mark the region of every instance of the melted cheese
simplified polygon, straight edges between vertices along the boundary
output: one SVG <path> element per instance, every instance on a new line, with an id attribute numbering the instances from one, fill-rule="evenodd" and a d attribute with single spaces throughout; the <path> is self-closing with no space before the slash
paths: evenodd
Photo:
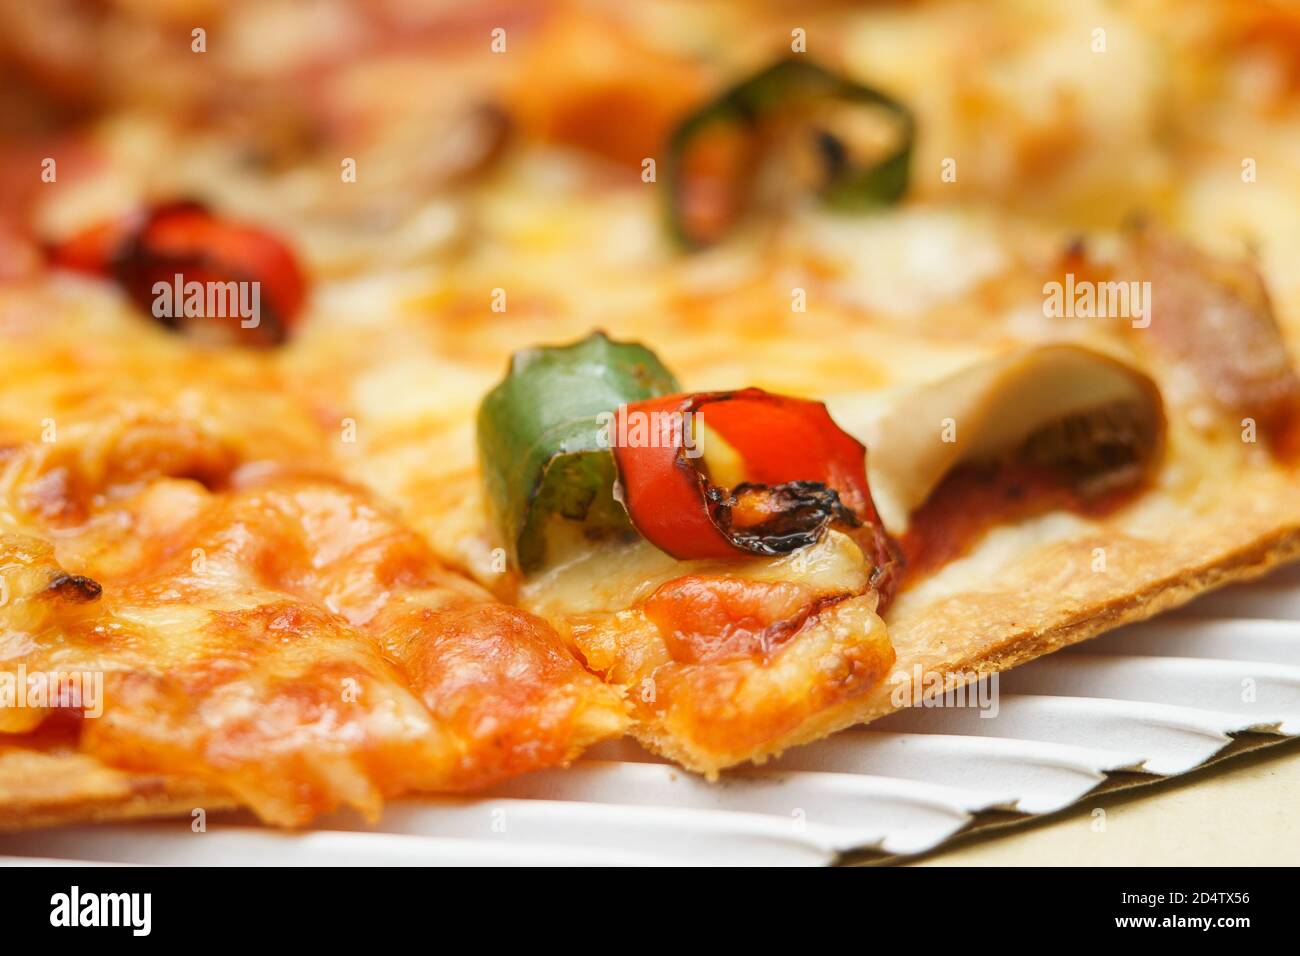
<path id="1" fill-rule="evenodd" d="M 237 798 L 268 820 L 291 825 L 344 802 L 374 815 L 382 798 L 407 791 L 475 788 L 514 773 L 566 762 L 592 741 L 620 732 L 627 720 L 618 694 L 584 671 L 544 621 L 504 605 L 442 567 L 425 542 L 362 489 L 332 478 L 328 434 L 280 382 L 268 356 L 198 349 L 113 309 L 80 320 L 99 327 L 78 347 L 73 314 L 57 330 L 22 323 L 41 301 L 9 297 L 10 332 L 24 347 L 0 353 L 9 392 L 0 420 L 0 576 L 7 600 L 0 603 L 0 660 L 29 674 L 94 673 L 104 680 L 104 713 L 80 720 L 80 750 L 110 766 L 145 774 L 197 780 Z M 5 710 L 0 730 L 28 734 L 59 714 L 47 709 Z"/>
<path id="2" fill-rule="evenodd" d="M 642 539 L 634 543 L 608 542 L 593 546 L 530 579 L 520 590 L 521 604 L 546 618 L 603 611 L 612 612 L 634 606 L 667 581 L 682 577 L 721 574 L 741 580 L 769 582 L 785 581 L 807 585 L 815 595 L 858 594 L 866 589 L 869 571 L 859 547 L 843 533 L 832 531 L 817 543 L 776 559 L 758 558 L 729 561 L 678 561 Z"/>

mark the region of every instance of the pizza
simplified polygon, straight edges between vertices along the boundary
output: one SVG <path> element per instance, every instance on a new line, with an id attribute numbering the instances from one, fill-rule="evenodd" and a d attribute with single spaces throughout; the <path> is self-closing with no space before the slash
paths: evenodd
<path id="1" fill-rule="evenodd" d="M 595 742 L 625 736 L 709 778 L 1040 656 L 1300 554 L 1300 383 L 1292 359 L 1300 318 L 1294 236 L 1297 18 L 1285 5 L 930 3 L 875 6 L 711 3 L 414 5 L 339 1 L 322 4 L 60 4 L 3 8 L 0 251 L 0 829 L 245 807 L 269 824 L 299 826 L 341 805 L 375 818 L 386 799 L 425 792 L 481 792 L 514 775 L 568 764 Z"/>

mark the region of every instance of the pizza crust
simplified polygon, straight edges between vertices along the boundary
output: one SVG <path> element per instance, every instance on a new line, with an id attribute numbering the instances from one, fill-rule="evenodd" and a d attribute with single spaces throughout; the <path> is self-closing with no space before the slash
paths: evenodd
<path id="1" fill-rule="evenodd" d="M 164 816 L 188 815 L 200 807 L 206 812 L 231 809 L 240 805 L 234 798 L 206 784 L 175 777 L 133 774 L 109 767 L 97 760 L 64 747 L 50 750 L 8 747 L 0 751 L 0 832 L 32 829 L 81 822 L 104 822 Z"/>
<path id="2" fill-rule="evenodd" d="M 1175 540 L 1160 542 L 1105 530 L 1035 551 L 1006 571 L 1001 588 L 993 592 L 963 591 L 932 601 L 901 601 L 885 619 L 898 657 L 892 673 L 906 675 L 919 666 L 923 674 L 985 675 L 1008 670 L 1041 656 L 1179 606 L 1208 591 L 1261 576 L 1273 568 L 1300 557 L 1300 506 L 1289 477 L 1275 474 L 1271 500 L 1279 505 L 1272 515 L 1265 506 L 1229 508 L 1215 520 Z M 898 684 L 887 681 L 872 692 L 811 722 L 777 744 L 755 762 L 853 725 L 868 722 L 905 707 L 893 699 Z M 1063 569 L 1090 568 L 1097 548 L 1106 549 L 1108 573 L 1070 573 L 1069 585 L 1062 589 Z M 1265 496 L 1264 487 L 1241 489 Z"/>

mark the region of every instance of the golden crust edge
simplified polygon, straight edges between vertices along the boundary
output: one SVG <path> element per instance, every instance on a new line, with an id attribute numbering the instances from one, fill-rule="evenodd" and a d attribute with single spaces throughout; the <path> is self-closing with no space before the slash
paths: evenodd
<path id="1" fill-rule="evenodd" d="M 234 810 L 242 805 L 230 795 L 201 785 L 178 782 L 169 785 L 167 792 L 142 794 L 138 793 L 116 798 L 92 798 L 62 802 L 0 805 L 0 834 L 77 824 L 121 822 L 190 815 L 199 806 L 207 812 Z M 157 780 L 152 777 L 136 777 L 127 775 L 126 786 Z"/>

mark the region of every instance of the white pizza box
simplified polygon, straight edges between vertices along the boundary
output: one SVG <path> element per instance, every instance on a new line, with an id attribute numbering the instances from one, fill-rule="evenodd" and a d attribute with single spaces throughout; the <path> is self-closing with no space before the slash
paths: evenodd
<path id="1" fill-rule="evenodd" d="M 1164 617 L 1121 629 L 1003 674 L 979 706 L 920 706 L 792 751 L 765 766 L 727 773 L 715 784 L 681 770 L 626 740 L 601 745 L 571 767 L 517 778 L 481 796 L 394 801 L 374 827 L 346 812 L 322 820 L 310 831 L 289 834 L 260 826 L 247 815 L 211 815 L 200 833 L 189 821 L 73 827 L 0 836 L 0 863 L 44 864 L 63 861 L 140 864 L 393 865 L 667 865 L 700 864 L 823 865 L 846 859 L 882 860 L 935 849 L 958 834 L 1059 811 L 1101 790 L 1138 785 L 1191 771 L 1219 758 L 1300 735 L 1300 570 L 1299 564 L 1259 582 L 1218 591 Z"/>

